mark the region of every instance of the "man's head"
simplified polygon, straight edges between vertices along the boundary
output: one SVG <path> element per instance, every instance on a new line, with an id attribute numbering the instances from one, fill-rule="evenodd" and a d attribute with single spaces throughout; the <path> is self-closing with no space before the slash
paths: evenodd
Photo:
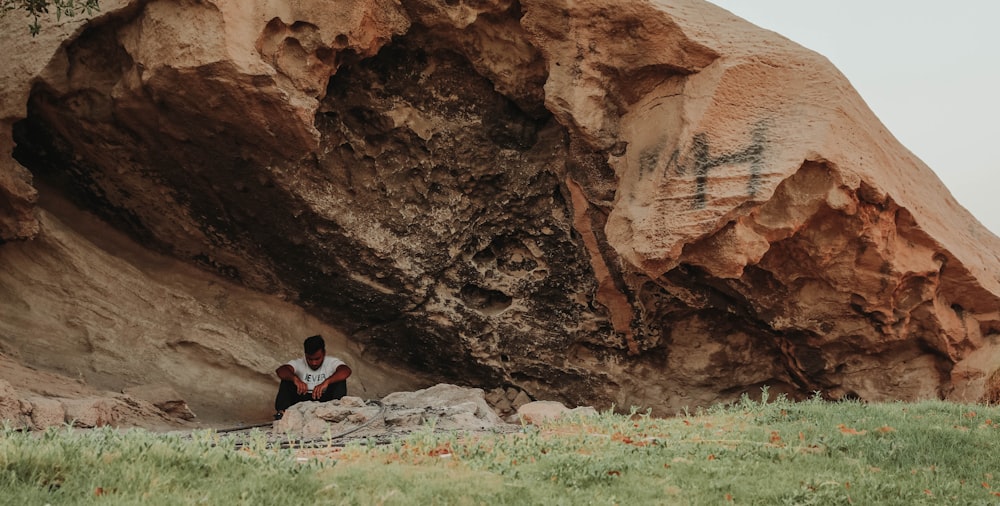
<path id="1" fill-rule="evenodd" d="M 307 338 L 304 342 L 305 359 L 308 366 L 314 370 L 318 369 L 323 363 L 325 356 L 325 343 L 321 335 L 315 335 Z"/>

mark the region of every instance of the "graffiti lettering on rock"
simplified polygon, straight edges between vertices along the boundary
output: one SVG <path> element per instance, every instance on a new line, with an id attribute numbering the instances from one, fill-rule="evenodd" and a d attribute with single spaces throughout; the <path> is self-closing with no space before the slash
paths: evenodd
<path id="1" fill-rule="evenodd" d="M 759 180 L 764 166 L 765 128 L 762 122 L 756 125 L 751 132 L 750 144 L 740 150 L 719 155 L 713 154 L 708 136 L 705 132 L 694 135 L 686 153 L 682 157 L 679 149 L 675 150 L 668 161 L 666 169 L 675 171 L 677 175 L 695 174 L 695 188 L 693 200 L 694 207 L 700 209 L 706 206 L 710 171 L 720 166 L 749 164 L 749 178 L 747 184 L 747 195 L 754 196 L 759 188 Z"/>

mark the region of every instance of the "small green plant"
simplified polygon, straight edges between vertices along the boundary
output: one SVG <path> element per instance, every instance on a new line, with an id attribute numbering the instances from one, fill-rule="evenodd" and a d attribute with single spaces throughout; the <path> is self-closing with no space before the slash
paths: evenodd
<path id="1" fill-rule="evenodd" d="M 40 18 L 50 13 L 50 9 L 54 9 L 57 21 L 64 16 L 73 17 L 85 13 L 89 15 L 100 10 L 99 0 L 0 0 L 0 16 L 5 16 L 14 11 L 22 11 L 33 20 L 28 26 L 30 34 L 34 36 L 39 35 L 41 28 Z"/>

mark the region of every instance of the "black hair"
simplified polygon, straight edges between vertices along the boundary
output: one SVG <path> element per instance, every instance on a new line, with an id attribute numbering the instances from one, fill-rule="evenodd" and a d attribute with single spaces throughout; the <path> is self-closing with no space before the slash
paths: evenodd
<path id="1" fill-rule="evenodd" d="M 325 351 L 325 342 L 321 335 L 315 335 L 309 337 L 305 339 L 304 344 L 304 351 L 306 355 L 311 355 L 318 351 L 323 350 Z"/>

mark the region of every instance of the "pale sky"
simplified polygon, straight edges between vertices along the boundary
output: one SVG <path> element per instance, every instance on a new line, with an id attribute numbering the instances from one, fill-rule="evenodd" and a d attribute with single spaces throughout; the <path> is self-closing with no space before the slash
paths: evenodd
<path id="1" fill-rule="evenodd" d="M 920 0 L 708 0 L 755 24 L 773 31 L 825 56 L 848 78 L 874 112 L 899 141 L 935 171 L 958 201 L 995 234 L 1000 235 L 1000 157 L 992 151 L 1000 148 L 1000 22 L 1000 0 L 958 0 L 951 2 Z"/>

